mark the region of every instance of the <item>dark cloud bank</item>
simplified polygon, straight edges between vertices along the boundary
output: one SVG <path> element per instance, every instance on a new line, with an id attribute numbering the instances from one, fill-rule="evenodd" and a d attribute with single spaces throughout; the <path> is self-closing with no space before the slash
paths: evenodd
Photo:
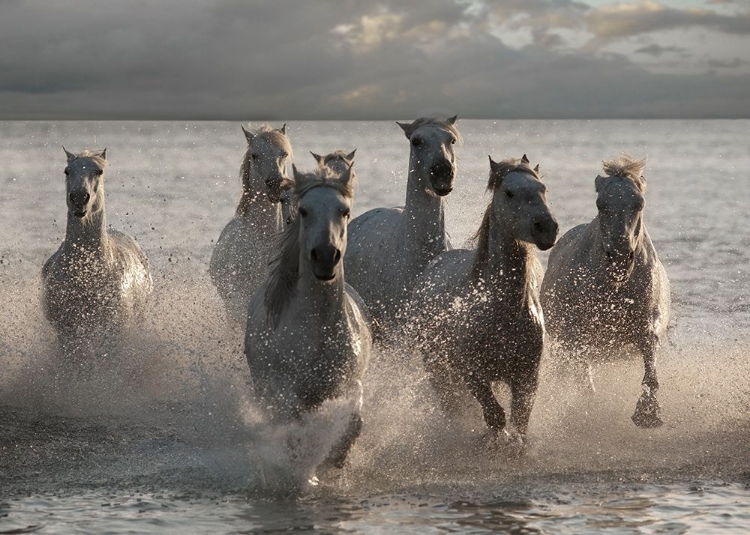
<path id="1" fill-rule="evenodd" d="M 500 2 L 487 4 L 443 0 L 432 2 L 277 1 L 273 2 L 208 1 L 186 3 L 175 0 L 130 2 L 0 0 L 0 119 L 384 119 L 410 117 L 429 107 L 454 112 L 465 118 L 744 117 L 750 116 L 750 76 L 714 72 L 676 75 L 648 72 L 625 56 L 597 54 L 588 49 L 568 50 L 559 47 L 549 24 L 584 31 L 588 16 L 594 32 L 608 25 L 583 4 L 567 1 Z M 513 15 L 514 11 L 528 19 L 535 44 L 515 48 L 490 28 L 497 17 Z M 671 26 L 669 10 L 657 20 L 631 18 L 613 27 L 636 34 L 653 25 Z M 730 22 L 712 15 L 709 26 L 727 25 L 732 34 L 746 32 L 747 21 Z M 671 15 L 693 26 L 701 22 L 676 11 Z M 657 55 L 660 47 L 643 47 L 639 52 Z"/>

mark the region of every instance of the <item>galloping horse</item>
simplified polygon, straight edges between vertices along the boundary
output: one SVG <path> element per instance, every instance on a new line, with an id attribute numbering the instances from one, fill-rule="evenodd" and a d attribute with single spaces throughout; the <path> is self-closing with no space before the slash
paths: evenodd
<path id="1" fill-rule="evenodd" d="M 107 162 L 105 151 L 84 151 L 76 155 L 65 150 L 68 162 L 65 168 L 66 182 L 67 222 L 65 239 L 58 250 L 47 261 L 42 269 L 43 305 L 45 316 L 55 330 L 67 357 L 77 359 L 82 342 L 101 341 L 116 334 L 122 328 L 141 318 L 153 286 L 148 259 L 134 239 L 127 234 L 107 228 L 105 213 L 104 172 Z"/>
<path id="2" fill-rule="evenodd" d="M 610 358 L 625 346 L 635 346 L 643 356 L 645 372 L 642 382 L 643 391 L 632 418 L 637 427 L 651 428 L 661 426 L 660 407 L 656 396 L 659 386 L 655 365 L 656 352 L 668 326 L 671 302 L 669 280 L 646 229 L 643 217 L 646 183 L 642 173 L 646 161 L 624 156 L 603 162 L 606 176 L 597 176 L 595 180 L 598 214 L 592 222 L 575 227 L 565 234 L 551 253 L 542 288 L 542 303 L 552 337 L 562 345 L 562 349 L 576 356 Z"/>
<path id="3" fill-rule="evenodd" d="M 286 167 L 292 156 L 292 148 L 286 133 L 286 125 L 277 131 L 265 124 L 252 131 L 242 128 L 248 145 L 240 170 L 242 182 L 242 194 L 234 217 L 222 231 L 212 254 L 209 270 L 212 281 L 223 301 L 230 317 L 240 323 L 245 321 L 249 299 L 268 273 L 269 257 L 273 248 L 275 235 L 283 226 L 279 201 L 282 184 L 286 178 Z"/>
<path id="4" fill-rule="evenodd" d="M 488 188 L 492 193 L 492 199 L 486 210 L 476 237 L 477 249 L 473 251 L 464 249 L 447 251 L 436 257 L 416 281 L 410 310 L 427 370 L 446 412 L 455 410 L 459 392 L 464 384 L 480 404 L 488 428 L 495 433 L 503 431 L 506 425 L 505 412 L 493 394 L 492 382 L 504 381 L 512 390 L 511 421 L 519 439 L 525 437 L 537 387 L 539 366 L 544 344 L 544 322 L 539 300 L 542 269 L 534 249 L 546 250 L 554 245 L 559 228 L 547 205 L 544 186 L 536 168 L 532 168 L 525 154 L 521 160 L 510 159 L 497 163 L 490 158 L 490 172 Z"/>
<path id="5" fill-rule="evenodd" d="M 354 173 L 350 167 L 342 176 L 334 176 L 330 171 L 319 169 L 313 173 L 303 174 L 294 169 L 294 188 L 298 215 L 284 232 L 279 253 L 265 282 L 256 292 L 250 303 L 245 342 L 245 350 L 257 398 L 274 418 L 283 422 L 293 421 L 321 406 L 326 400 L 342 398 L 351 405 L 351 417 L 347 432 L 329 454 L 327 461 L 334 466 L 341 467 L 350 448 L 361 431 L 362 378 L 369 360 L 371 348 L 371 332 L 366 308 L 356 292 L 345 283 L 343 259 L 347 243 L 347 228 L 353 196 Z"/>
<path id="6" fill-rule="evenodd" d="M 404 320 L 398 318 L 402 304 L 407 300 L 415 279 L 435 256 L 451 248 L 445 228 L 444 197 L 452 191 L 456 168 L 454 146 L 460 137 L 455 125 L 456 116 L 444 120 L 421 118 L 409 124 L 398 123 L 411 143 L 405 207 L 401 208 L 379 208 L 371 210 L 354 219 L 349 227 L 349 252 L 346 259 L 347 277 L 366 302 L 376 324 L 402 324 Z"/>

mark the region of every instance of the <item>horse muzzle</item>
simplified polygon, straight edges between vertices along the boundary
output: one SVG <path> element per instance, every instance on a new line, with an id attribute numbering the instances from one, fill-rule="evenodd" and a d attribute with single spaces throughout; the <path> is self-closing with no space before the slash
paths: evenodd
<path id="1" fill-rule="evenodd" d="M 452 192 L 455 173 L 455 169 L 451 163 L 447 161 L 443 161 L 431 167 L 430 172 L 430 180 L 431 186 L 436 195 L 441 196 L 445 196 Z"/>
<path id="2" fill-rule="evenodd" d="M 321 246 L 313 248 L 310 253 L 310 258 L 313 274 L 318 281 L 329 282 L 336 278 L 336 266 L 340 263 L 342 256 L 341 250 L 335 247 L 330 246 Z"/>
<path id="3" fill-rule="evenodd" d="M 536 221 L 533 225 L 532 234 L 535 240 L 535 244 L 540 250 L 544 251 L 548 250 L 554 246 L 556 242 L 559 230 L 559 226 L 555 219 L 550 217 Z"/>

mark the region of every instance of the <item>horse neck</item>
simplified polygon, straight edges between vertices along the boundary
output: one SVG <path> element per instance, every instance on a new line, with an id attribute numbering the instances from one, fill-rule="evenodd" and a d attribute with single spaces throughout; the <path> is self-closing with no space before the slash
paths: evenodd
<path id="1" fill-rule="evenodd" d="M 66 235 L 64 243 L 64 247 L 70 249 L 75 248 L 75 250 L 106 257 L 110 250 L 111 246 L 106 224 L 106 218 L 103 206 L 100 211 L 82 219 L 75 216 L 69 212 L 67 218 Z"/>
<path id="2" fill-rule="evenodd" d="M 518 240 L 507 232 L 507 227 L 496 220 L 494 214 L 490 214 L 488 237 L 485 242 L 478 245 L 486 250 L 477 249 L 475 256 L 475 265 L 471 275 L 480 280 L 492 289 L 491 295 L 501 296 L 505 299 L 514 295 L 524 299 L 531 295 L 533 279 L 535 277 L 536 255 L 533 245 Z"/>
<path id="3" fill-rule="evenodd" d="M 280 203 L 273 203 L 268 200 L 264 192 L 253 192 L 243 184 L 243 192 L 236 210 L 236 216 L 242 218 L 252 224 L 260 233 L 274 233 L 282 229 L 282 220 Z"/>
<path id="4" fill-rule="evenodd" d="M 445 250 L 445 221 L 444 198 L 428 193 L 420 183 L 415 158 L 411 155 L 405 205 L 399 229 L 408 251 L 415 251 L 430 258 Z"/>
<path id="5" fill-rule="evenodd" d="M 334 324 L 339 320 L 344 311 L 345 287 L 343 262 L 339 262 L 335 269 L 335 279 L 330 282 L 322 282 L 315 277 L 302 250 L 300 254 L 299 275 L 296 296 L 300 317 L 305 318 L 317 319 L 323 325 Z"/>

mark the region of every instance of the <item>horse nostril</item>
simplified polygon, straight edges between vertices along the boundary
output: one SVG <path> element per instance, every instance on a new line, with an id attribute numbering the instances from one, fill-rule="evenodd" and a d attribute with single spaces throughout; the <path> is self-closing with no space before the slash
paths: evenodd
<path id="1" fill-rule="evenodd" d="M 69 196 L 69 198 L 71 202 L 75 202 L 75 197 L 73 193 L 70 193 Z"/>
<path id="2" fill-rule="evenodd" d="M 318 256 L 316 250 L 317 249 L 312 249 L 311 254 L 311 258 L 313 261 L 317 261 L 318 260 Z"/>
<path id="3" fill-rule="evenodd" d="M 89 199 L 90 199 L 90 195 L 89 193 L 85 193 L 83 197 L 83 204 L 88 203 Z"/>
<path id="4" fill-rule="evenodd" d="M 544 232 L 544 229 L 545 231 L 544 224 L 540 221 L 538 221 L 534 223 L 534 229 L 539 232 Z"/>
<path id="5" fill-rule="evenodd" d="M 633 261 L 634 257 L 634 252 L 632 251 L 630 251 L 628 255 L 628 261 L 631 262 Z"/>
<path id="6" fill-rule="evenodd" d="M 341 251 L 337 249 L 336 250 L 334 254 L 334 264 L 337 264 L 341 259 Z"/>

